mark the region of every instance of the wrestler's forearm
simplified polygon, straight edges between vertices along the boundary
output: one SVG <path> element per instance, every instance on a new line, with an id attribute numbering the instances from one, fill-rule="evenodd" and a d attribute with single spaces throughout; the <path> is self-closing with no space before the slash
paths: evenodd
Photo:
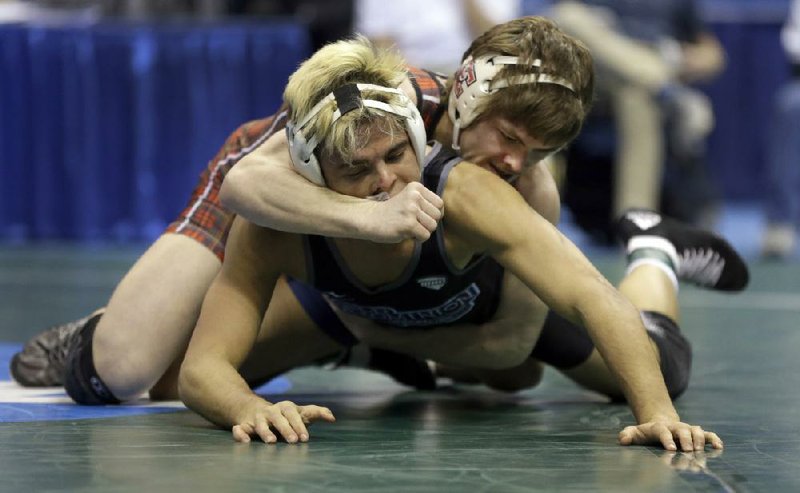
<path id="1" fill-rule="evenodd" d="M 181 399 L 189 408 L 220 427 L 228 428 L 240 422 L 239 415 L 241 411 L 250 407 L 255 400 L 262 400 L 255 395 L 233 366 L 226 362 L 213 357 L 206 358 L 187 355 L 181 370 L 179 381 L 179 390 Z"/>
<path id="2" fill-rule="evenodd" d="M 604 301 L 589 303 L 579 310 L 583 317 L 581 321 L 586 327 L 596 346 L 611 371 L 617 379 L 637 422 L 642 423 L 661 420 L 680 420 L 668 394 L 659 366 L 656 353 L 647 335 L 638 311 L 626 300 L 609 286 L 608 295 L 596 298 Z"/>
<path id="3" fill-rule="evenodd" d="M 364 200 L 336 193 L 326 188 L 314 185 L 285 165 L 271 160 L 264 156 L 254 153 L 242 159 L 226 176 L 220 192 L 220 201 L 227 207 L 255 224 L 286 232 L 341 237 L 363 238 L 368 236 L 361 219 L 365 215 L 362 209 L 370 207 Z"/>

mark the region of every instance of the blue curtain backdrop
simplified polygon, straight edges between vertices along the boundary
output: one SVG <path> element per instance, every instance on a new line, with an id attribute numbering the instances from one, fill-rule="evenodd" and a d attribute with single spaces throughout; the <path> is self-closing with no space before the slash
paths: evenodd
<path id="1" fill-rule="evenodd" d="M 118 22 L 79 26 L 0 25 L 0 239 L 13 241 L 37 239 L 120 240 L 147 240 L 156 237 L 184 206 L 202 170 L 232 130 L 245 121 L 269 115 L 277 109 L 288 76 L 311 51 L 306 26 L 279 21 L 273 22 L 131 24 Z"/>
<path id="2" fill-rule="evenodd" d="M 703 88 L 711 98 L 715 112 L 716 126 L 709 140 L 709 166 L 728 200 L 750 200 L 763 198 L 766 181 L 764 166 L 770 121 L 774 110 L 774 99 L 777 89 L 790 78 L 790 65 L 780 41 L 780 32 L 788 12 L 788 0 L 706 0 L 704 13 L 710 28 L 720 40 L 727 54 L 727 68 L 716 80 Z"/>
<path id="3" fill-rule="evenodd" d="M 106 240 L 148 240 L 154 238 L 184 205 L 202 169 L 231 131 L 244 121 L 273 113 L 288 75 L 311 53 L 306 26 L 279 22 L 239 22 L 233 23 L 169 23 L 147 24 L 103 23 L 87 26 L 0 25 L 0 241 L 51 239 Z M 778 38 L 788 4 L 787 0 L 704 0 L 705 17 L 726 48 L 729 63 L 723 75 L 703 89 L 712 97 L 718 123 L 709 143 L 709 164 L 727 200 L 762 198 L 766 133 L 776 89 L 788 79 L 789 69 Z"/>

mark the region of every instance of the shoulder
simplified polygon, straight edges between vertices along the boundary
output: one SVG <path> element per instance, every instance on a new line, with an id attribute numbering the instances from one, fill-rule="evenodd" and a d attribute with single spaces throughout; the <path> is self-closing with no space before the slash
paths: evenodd
<path id="1" fill-rule="evenodd" d="M 460 160 L 449 173 L 444 189 L 445 194 L 449 195 L 449 200 L 458 203 L 481 203 L 496 195 L 514 194 L 519 195 L 512 186 L 493 173 L 471 162 Z M 445 158 L 448 154 L 443 153 L 441 157 Z"/>
<path id="2" fill-rule="evenodd" d="M 286 274 L 301 279 L 305 277 L 305 245 L 302 235 L 280 231 L 259 226 L 238 216 L 234 222 L 229 234 L 223 265 L 231 265 L 239 269 L 244 268 L 256 273 Z"/>
<path id="3" fill-rule="evenodd" d="M 442 196 L 445 204 L 444 222 L 447 233 L 474 247 L 475 252 L 491 252 L 511 241 L 514 235 L 514 224 L 518 223 L 530 209 L 516 190 L 510 185 L 492 173 L 469 162 L 461 162 L 450 171 Z"/>

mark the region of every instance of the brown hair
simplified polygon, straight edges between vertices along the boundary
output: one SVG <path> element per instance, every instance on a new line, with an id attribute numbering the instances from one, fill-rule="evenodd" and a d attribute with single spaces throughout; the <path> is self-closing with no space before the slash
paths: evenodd
<path id="1" fill-rule="evenodd" d="M 494 81 L 534 72 L 538 70 L 551 76 L 565 80 L 573 86 L 574 92 L 563 86 L 545 83 L 513 85 L 495 92 L 480 100 L 477 110 L 478 119 L 494 116 L 501 116 L 522 127 L 534 137 L 548 144 L 564 145 L 576 137 L 591 106 L 594 88 L 594 75 L 592 59 L 588 48 L 578 40 L 561 31 L 554 21 L 542 17 L 528 16 L 497 25 L 473 41 L 463 58 L 493 55 L 519 56 L 520 64 L 507 66 L 498 73 Z M 532 64 L 535 59 L 541 59 L 541 69 L 536 69 Z"/>

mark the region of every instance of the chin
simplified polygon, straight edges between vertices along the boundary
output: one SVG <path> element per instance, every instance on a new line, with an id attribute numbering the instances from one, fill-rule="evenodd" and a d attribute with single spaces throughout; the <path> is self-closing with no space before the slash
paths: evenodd
<path id="1" fill-rule="evenodd" d="M 496 168 L 490 164 L 481 164 L 480 167 L 502 178 L 503 174 Z"/>

